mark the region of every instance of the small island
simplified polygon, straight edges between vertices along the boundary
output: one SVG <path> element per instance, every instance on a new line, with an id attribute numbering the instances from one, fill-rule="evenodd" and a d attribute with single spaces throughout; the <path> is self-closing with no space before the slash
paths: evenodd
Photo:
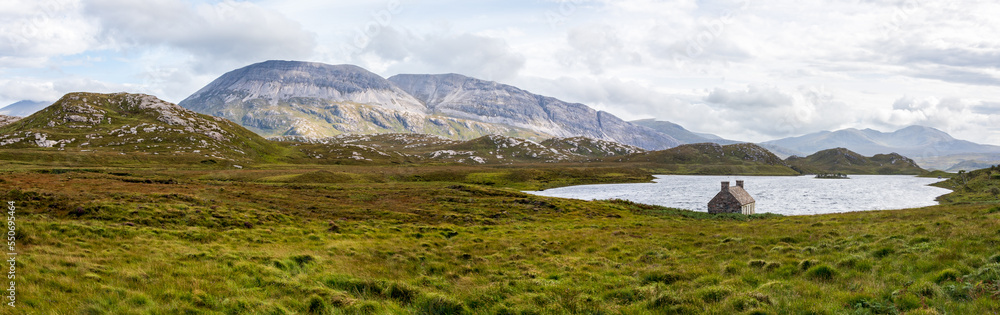
<path id="1" fill-rule="evenodd" d="M 849 178 L 846 174 L 840 173 L 828 173 L 824 174 L 818 174 L 814 177 L 816 178 L 823 179 L 849 179 Z"/>

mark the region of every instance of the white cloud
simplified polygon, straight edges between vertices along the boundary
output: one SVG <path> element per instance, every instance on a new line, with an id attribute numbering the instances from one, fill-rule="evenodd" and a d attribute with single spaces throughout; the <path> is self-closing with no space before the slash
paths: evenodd
<path id="1" fill-rule="evenodd" d="M 526 57 L 513 51 L 504 39 L 467 33 L 458 34 L 445 32 L 422 35 L 389 27 L 382 30 L 381 34 L 373 39 L 355 58 L 378 72 L 399 73 L 457 73 L 487 80 L 503 81 L 515 77 L 524 66 Z"/>
<path id="2" fill-rule="evenodd" d="M 300 59 L 312 56 L 316 45 L 313 33 L 303 29 L 299 23 L 287 17 L 268 10 L 249 2 L 223 1 L 212 4 L 202 4 L 190 5 L 187 1 L 175 0 L 133 1 L 129 0 L 92 0 L 87 2 L 84 10 L 88 16 L 96 18 L 101 28 L 101 40 L 122 49 L 146 49 L 160 45 L 176 48 L 191 56 L 197 72 L 228 70 L 238 66 L 269 59 Z"/>

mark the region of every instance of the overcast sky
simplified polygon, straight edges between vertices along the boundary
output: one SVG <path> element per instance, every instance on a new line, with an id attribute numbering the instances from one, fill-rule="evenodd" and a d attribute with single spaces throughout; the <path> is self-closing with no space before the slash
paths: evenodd
<path id="1" fill-rule="evenodd" d="M 740 140 L 761 141 L 824 130 L 866 128 L 888 131 L 915 124 L 939 128 L 959 138 L 1000 145 L 1000 35 L 1000 5 L 994 1 L 854 0 L 585 1 L 336 0 L 195 1 L 191 0 L 0 0 L 0 106 L 24 99 L 51 101 L 70 91 L 150 93 L 177 103 L 225 72 L 257 62 L 272 59 L 313 61 L 334 64 L 356 64 L 386 77 L 401 73 L 458 73 L 517 86 L 529 91 L 587 105 L 627 119 L 654 118 L 678 123 L 692 130 Z"/>

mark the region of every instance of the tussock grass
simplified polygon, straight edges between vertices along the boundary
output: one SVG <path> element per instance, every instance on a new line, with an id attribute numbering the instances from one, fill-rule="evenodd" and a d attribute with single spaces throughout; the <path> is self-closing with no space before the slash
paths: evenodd
<path id="1" fill-rule="evenodd" d="M 520 189 L 595 180 L 639 180 L 643 173 L 609 169 L 512 168 L 496 167 L 287 167 L 279 165 L 241 170 L 201 168 L 69 168 L 42 173 L 29 168 L 6 171 L 0 184 L 0 197 L 16 201 L 19 209 L 19 305 L 28 313 L 160 313 L 373 314 L 396 313 L 447 314 L 591 313 L 682 314 L 990 313 L 998 309 L 1000 223 L 988 204 L 958 204 L 906 210 L 789 217 L 770 215 L 714 215 L 616 200 L 590 202 L 539 197 L 520 193 Z"/>

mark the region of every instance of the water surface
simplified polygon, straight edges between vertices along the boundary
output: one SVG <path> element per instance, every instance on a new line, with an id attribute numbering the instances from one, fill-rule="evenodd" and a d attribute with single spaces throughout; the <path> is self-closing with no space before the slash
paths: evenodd
<path id="1" fill-rule="evenodd" d="M 653 183 L 588 185 L 557 188 L 528 193 L 545 196 L 588 200 L 623 199 L 641 203 L 707 212 L 707 204 L 720 190 L 722 181 L 730 181 L 733 186 L 737 179 L 745 180 L 745 189 L 756 199 L 756 213 L 767 212 L 788 215 L 803 215 L 871 210 L 886 210 L 925 207 L 939 204 L 933 199 L 951 191 L 927 185 L 940 181 L 939 179 L 910 176 L 851 175 L 849 179 L 817 179 L 811 176 L 708 176 L 658 175 Z"/>

